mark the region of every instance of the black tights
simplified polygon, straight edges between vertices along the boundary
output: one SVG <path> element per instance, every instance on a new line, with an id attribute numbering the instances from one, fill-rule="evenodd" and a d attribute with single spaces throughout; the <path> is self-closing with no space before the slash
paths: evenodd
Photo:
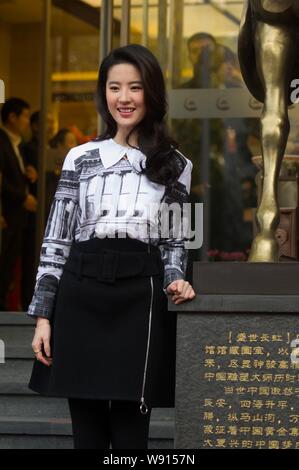
<path id="1" fill-rule="evenodd" d="M 110 442 L 113 449 L 147 449 L 151 407 L 146 415 L 140 413 L 139 403 L 130 401 L 101 400 L 74 398 L 68 398 L 68 402 L 72 421 L 74 449 L 109 449 Z"/>

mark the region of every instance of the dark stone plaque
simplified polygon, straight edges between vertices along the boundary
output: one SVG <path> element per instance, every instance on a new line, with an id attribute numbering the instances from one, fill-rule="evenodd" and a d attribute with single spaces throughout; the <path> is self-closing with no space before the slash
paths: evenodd
<path id="1" fill-rule="evenodd" d="M 179 315 L 178 324 L 179 331 L 177 365 L 176 448 L 189 448 L 276 449 L 299 448 L 299 364 L 292 364 L 291 354 L 294 350 L 290 343 L 299 336 L 299 315 L 205 314 Z"/>
<path id="2" fill-rule="evenodd" d="M 194 301 L 182 304 L 181 308 L 169 306 L 178 312 L 178 319 L 175 427 L 175 449 L 299 449 L 299 356 L 298 352 L 299 340 L 299 297 L 294 284 L 289 295 L 277 295 L 266 288 L 267 295 L 262 296 L 263 289 L 259 284 L 258 295 L 254 295 L 254 285 L 249 285 L 250 295 L 238 288 L 234 296 L 227 279 L 222 283 L 228 287 L 229 294 L 221 293 L 221 266 L 213 268 L 220 270 L 215 277 L 209 265 L 207 278 L 201 271 L 199 278 L 206 281 L 201 284 L 209 294 L 200 291 L 200 287 L 193 282 L 197 296 Z M 232 266 L 225 265 L 222 269 L 227 273 L 231 268 L 237 285 L 242 286 L 246 284 L 244 278 L 239 279 Z M 260 273 L 269 286 L 271 282 L 264 268 Z M 256 270 L 256 280 L 252 276 L 253 282 L 259 282 L 258 270 Z M 207 282 L 208 275 L 214 282 L 212 287 Z M 206 269 L 204 264 L 196 269 Z M 245 265 L 241 269 L 246 276 Z M 288 275 L 285 266 L 282 273 Z M 278 279 L 276 271 L 273 279 Z"/>

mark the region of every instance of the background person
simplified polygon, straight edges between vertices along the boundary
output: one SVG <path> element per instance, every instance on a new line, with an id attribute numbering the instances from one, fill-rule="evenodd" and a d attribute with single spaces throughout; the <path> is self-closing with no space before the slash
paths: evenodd
<path id="1" fill-rule="evenodd" d="M 29 192 L 28 184 L 31 177 L 31 169 L 26 169 L 23 158 L 21 144 L 22 140 L 22 136 L 28 132 L 30 115 L 28 103 L 19 98 L 10 98 L 3 105 L 1 111 L 1 115 L 3 126 L 0 130 L 0 167 L 2 171 L 2 214 L 6 222 L 7 226 L 2 229 L 2 242 L 0 260 L 0 311 L 7 309 L 6 303 L 9 287 L 14 277 L 14 270 L 17 257 L 21 256 L 22 238 L 24 229 L 28 222 L 27 218 L 28 212 L 35 212 L 37 208 L 37 202 L 35 196 Z"/>

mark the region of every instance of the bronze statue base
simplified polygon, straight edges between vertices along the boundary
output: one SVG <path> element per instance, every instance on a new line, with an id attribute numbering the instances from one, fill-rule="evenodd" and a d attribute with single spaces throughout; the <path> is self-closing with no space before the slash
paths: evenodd
<path id="1" fill-rule="evenodd" d="M 248 262 L 279 262 L 279 246 L 277 241 L 275 237 L 265 236 L 261 234 L 258 234 L 253 241 Z"/>

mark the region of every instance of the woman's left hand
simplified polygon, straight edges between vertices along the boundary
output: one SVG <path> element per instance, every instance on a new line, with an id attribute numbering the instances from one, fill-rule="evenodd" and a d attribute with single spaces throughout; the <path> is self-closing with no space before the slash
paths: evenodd
<path id="1" fill-rule="evenodd" d="M 191 285 L 188 281 L 185 281 L 184 279 L 180 279 L 172 282 L 167 286 L 166 290 L 168 294 L 172 294 L 172 300 L 175 304 L 179 304 L 187 300 L 192 300 L 195 296 L 196 295 Z"/>

